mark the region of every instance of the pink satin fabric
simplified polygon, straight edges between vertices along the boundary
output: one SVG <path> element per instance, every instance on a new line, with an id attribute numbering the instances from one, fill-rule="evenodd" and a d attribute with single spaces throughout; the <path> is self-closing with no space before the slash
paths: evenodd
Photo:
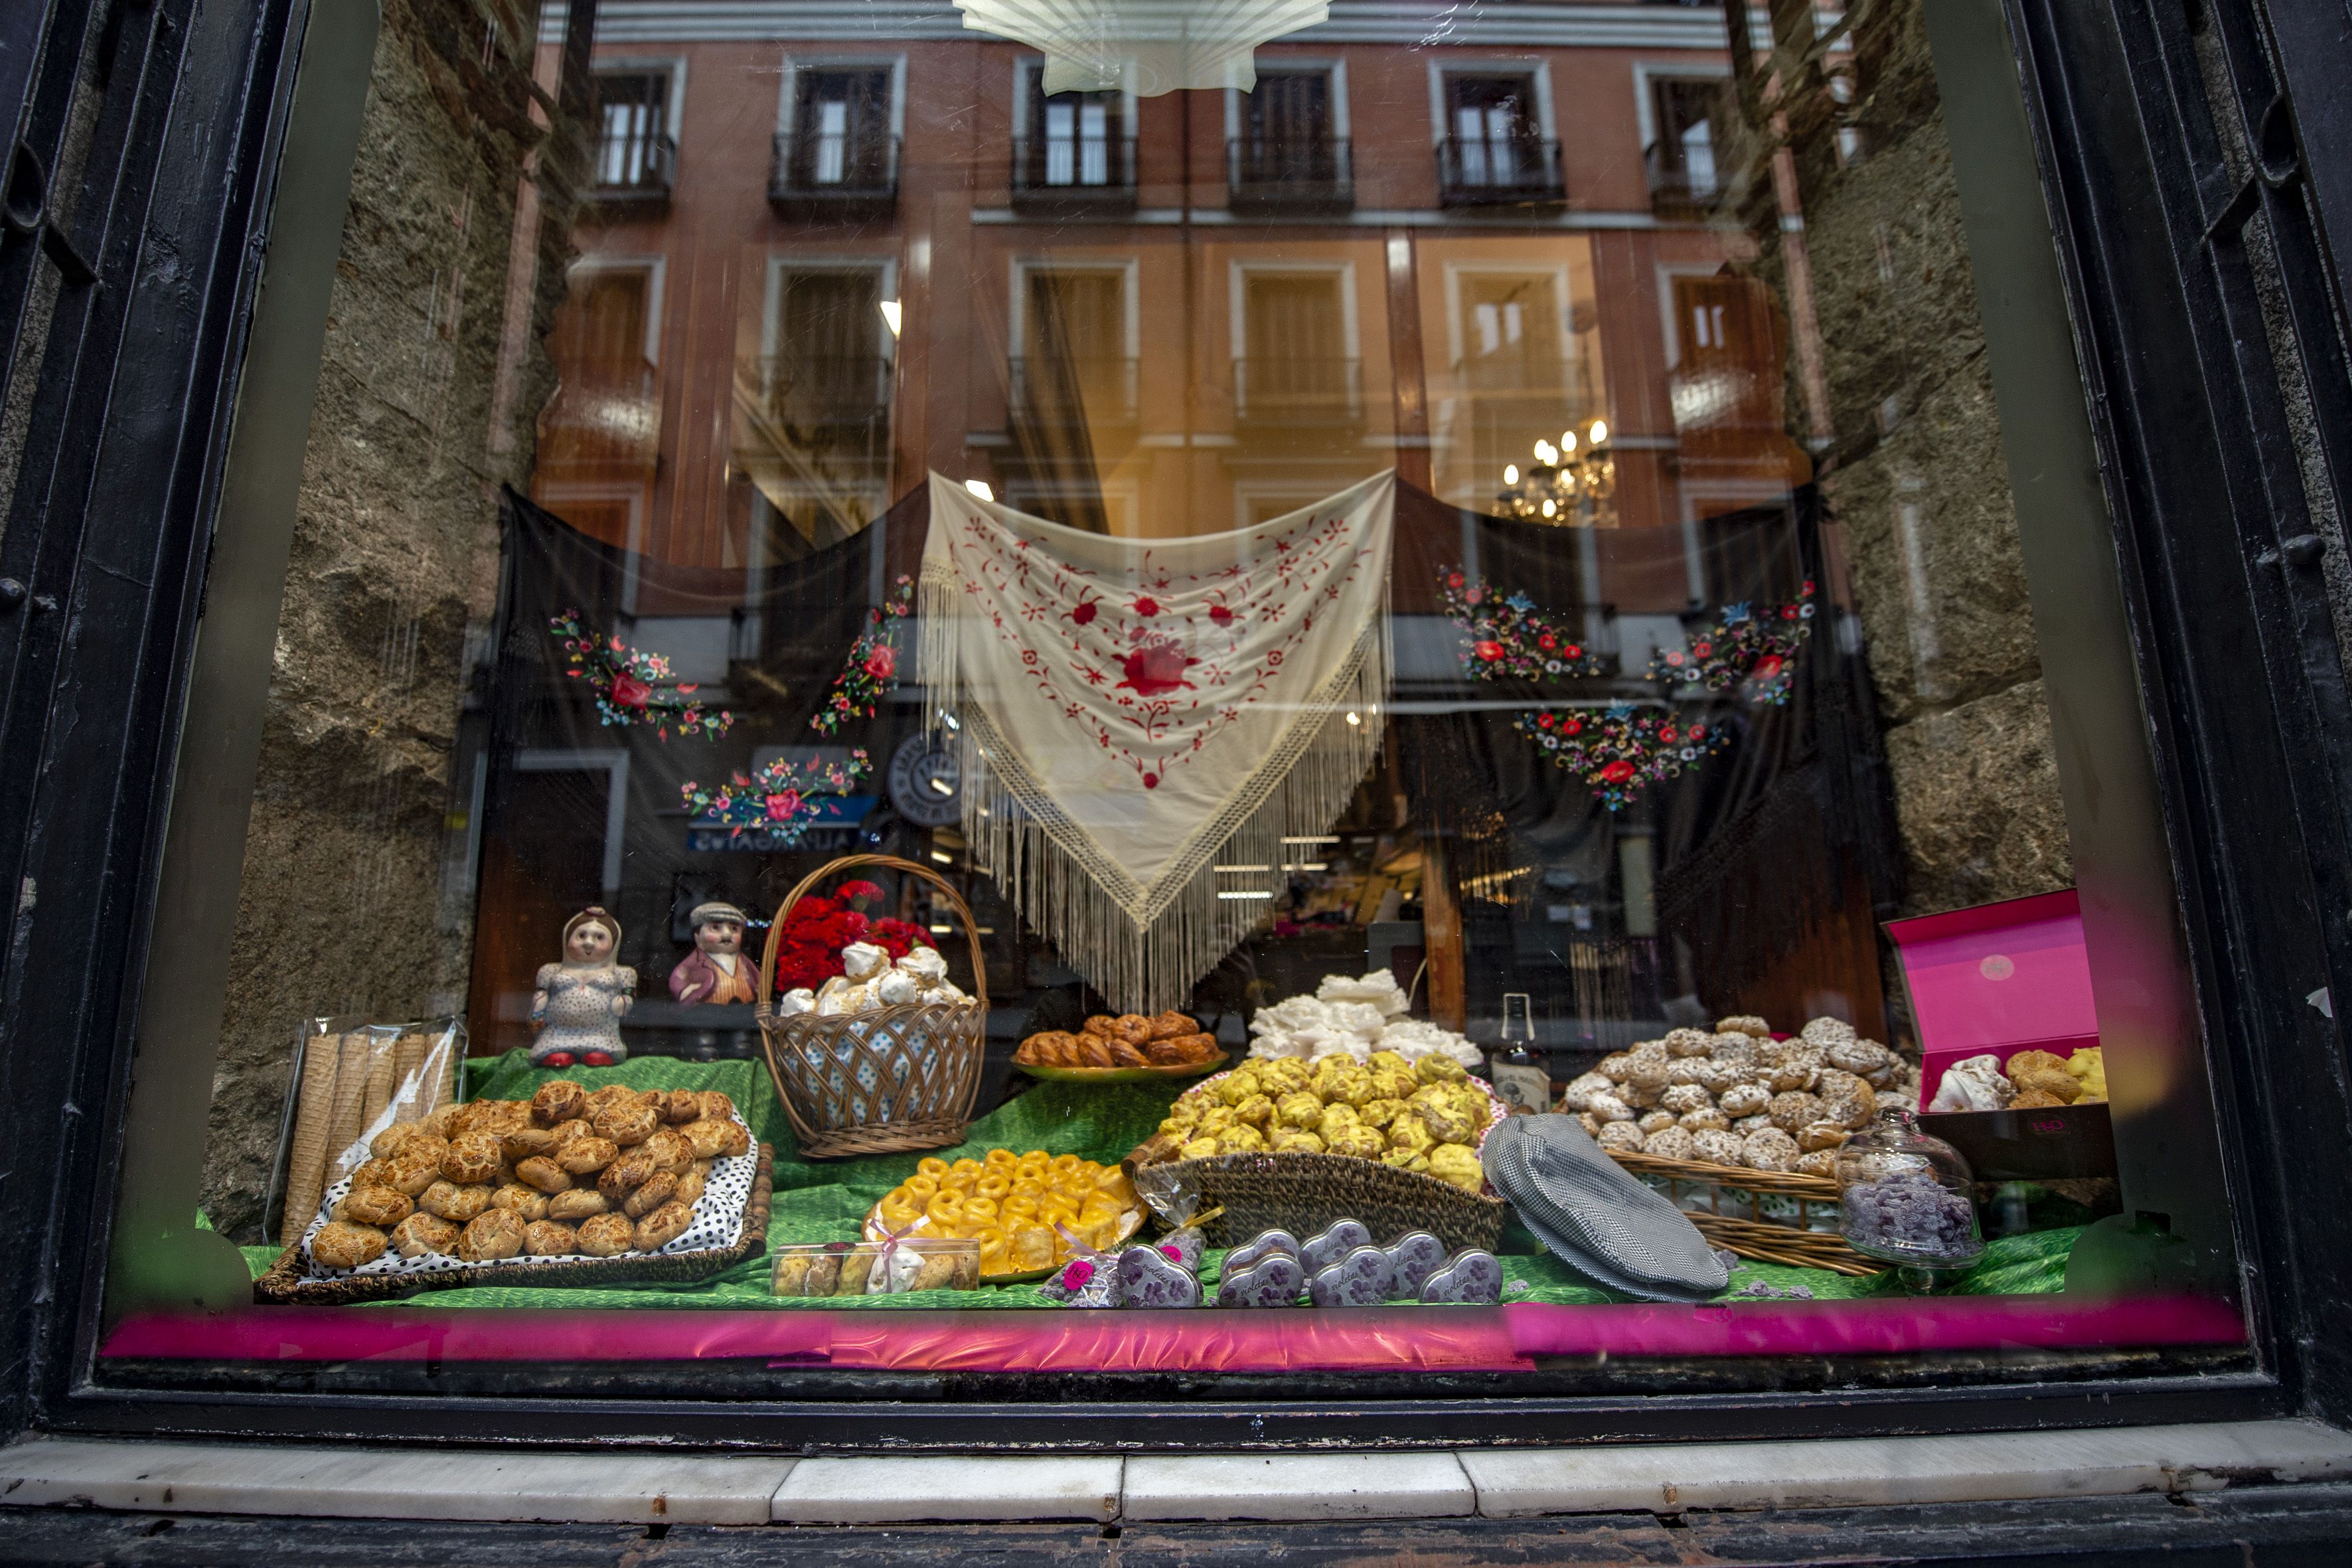
<path id="1" fill-rule="evenodd" d="M 865 1369 L 996 1372 L 1531 1371 L 1537 1357 L 1763 1356 L 2242 1343 L 2243 1322 L 2224 1304 L 2184 1298 L 2100 1302 L 2046 1297 L 1754 1303 L 1707 1307 L 1513 1305 L 1497 1309 L 1225 1311 L 547 1310 L 253 1308 L 219 1315 L 147 1313 L 126 1319 L 101 1348 L 108 1358 L 239 1361 L 597 1362 L 753 1359 L 781 1369 L 800 1363 Z"/>

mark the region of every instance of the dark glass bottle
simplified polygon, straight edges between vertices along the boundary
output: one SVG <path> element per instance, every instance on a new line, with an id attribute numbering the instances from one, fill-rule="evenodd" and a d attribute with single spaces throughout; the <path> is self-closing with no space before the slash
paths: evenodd
<path id="1" fill-rule="evenodd" d="M 1495 1091 L 1514 1114 L 1543 1114 L 1551 1110 L 1552 1089 L 1545 1059 L 1536 1052 L 1529 996 L 1526 994 L 1506 994 L 1500 1044 L 1490 1056 L 1490 1074 Z"/>

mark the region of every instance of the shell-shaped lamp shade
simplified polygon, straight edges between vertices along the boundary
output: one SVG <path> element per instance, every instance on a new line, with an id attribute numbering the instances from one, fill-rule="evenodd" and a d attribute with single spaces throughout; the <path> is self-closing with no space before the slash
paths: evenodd
<path id="1" fill-rule="evenodd" d="M 1072 90 L 1105 90 L 1127 87 L 1146 97 L 1181 89 L 1250 89 L 1255 86 L 1254 50 L 1264 42 L 1322 22 L 1329 16 L 1328 0 L 955 0 L 966 27 L 1032 45 L 1047 55 L 1042 87 L 1047 95 Z"/>

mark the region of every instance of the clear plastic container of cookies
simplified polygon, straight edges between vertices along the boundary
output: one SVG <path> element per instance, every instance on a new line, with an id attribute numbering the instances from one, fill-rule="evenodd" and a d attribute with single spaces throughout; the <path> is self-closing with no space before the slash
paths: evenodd
<path id="1" fill-rule="evenodd" d="M 978 1239 L 907 1238 L 892 1242 L 840 1242 L 785 1245 L 777 1248 L 771 1279 L 772 1294 L 799 1299 L 898 1294 L 919 1290 L 976 1289 L 980 1282 L 981 1243 Z"/>

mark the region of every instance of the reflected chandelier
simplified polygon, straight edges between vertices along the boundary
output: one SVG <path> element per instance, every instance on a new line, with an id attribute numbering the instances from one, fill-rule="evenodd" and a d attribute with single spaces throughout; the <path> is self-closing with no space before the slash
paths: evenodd
<path id="1" fill-rule="evenodd" d="M 1503 515 L 1560 526 L 1614 527 L 1618 520 L 1614 502 L 1616 470 L 1607 422 L 1595 417 L 1582 434 L 1572 428 L 1563 431 L 1559 445 L 1540 439 L 1534 444 L 1534 464 L 1523 471 L 1515 464 L 1505 465 L 1497 501 Z"/>
<path id="2" fill-rule="evenodd" d="M 1027 43 L 1047 55 L 1041 88 L 1046 95 L 1073 90 L 1106 90 L 1129 87 L 1146 98 L 1181 89 L 1252 89 L 1255 83 L 1253 53 L 1260 43 L 1326 21 L 1330 11 L 1327 0 L 954 0 L 967 28 Z"/>

